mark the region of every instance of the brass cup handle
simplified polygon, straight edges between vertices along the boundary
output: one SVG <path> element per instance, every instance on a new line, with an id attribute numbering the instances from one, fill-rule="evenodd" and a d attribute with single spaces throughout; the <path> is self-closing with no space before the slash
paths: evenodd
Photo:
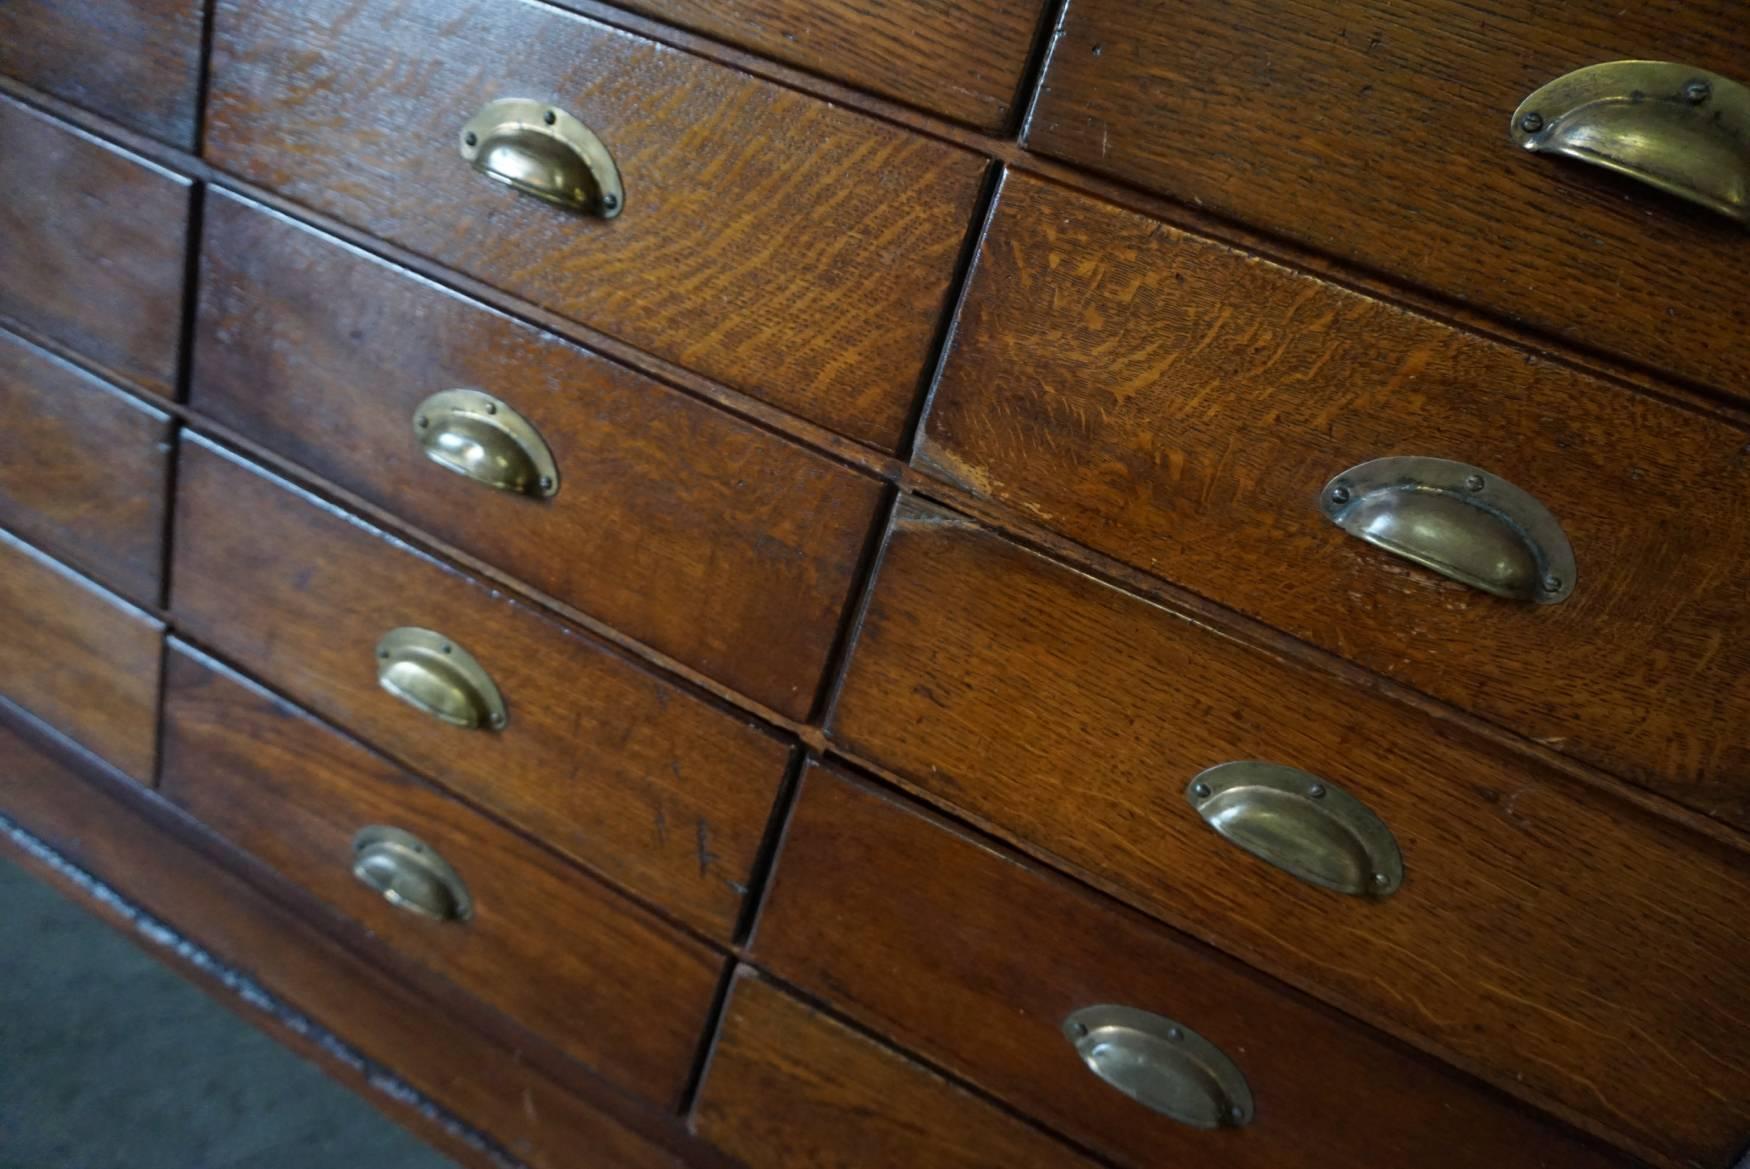
<path id="1" fill-rule="evenodd" d="M 1254 1116 L 1254 1100 L 1243 1073 L 1224 1052 L 1194 1031 L 1166 1017 L 1120 1005 L 1105 1004 L 1078 1009 L 1064 1019 L 1062 1030 L 1091 1073 L 1147 1108 L 1187 1126 L 1204 1129 L 1244 1127 Z"/>
<path id="2" fill-rule="evenodd" d="M 624 206 L 624 194 L 619 173 L 607 148 L 590 128 L 564 110 L 529 99 L 506 98 L 489 102 L 461 128 L 460 155 L 482 174 L 522 192 L 571 211 L 607 219 L 617 218 Z"/>
<path id="3" fill-rule="evenodd" d="M 1564 156 L 1616 172 L 1750 226 L 1750 88 L 1726 77 L 1679 63 L 1629 60 L 1592 65 L 1559 77 L 1530 94 L 1513 114 L 1510 131 L 1514 143 L 1531 152 Z"/>
<path id="4" fill-rule="evenodd" d="M 1321 509 L 1329 519 L 1351 535 L 1471 587 L 1509 599 L 1549 604 L 1565 600 L 1575 587 L 1576 569 L 1572 548 L 1559 522 L 1534 496 L 1500 478 L 1468 464 L 1437 458 L 1405 456 L 1377 459 L 1355 466 L 1331 479 L 1322 490 Z"/>
<path id="5" fill-rule="evenodd" d="M 472 915 L 473 903 L 465 884 L 447 862 L 425 843 L 409 833 L 391 826 L 373 825 L 359 831 L 353 841 L 353 875 L 393 905 L 414 914 L 441 921 L 463 921 Z"/>
<path id="6" fill-rule="evenodd" d="M 483 392 L 471 389 L 450 389 L 428 396 L 414 409 L 413 432 L 425 456 L 439 466 L 496 489 L 537 498 L 549 498 L 559 491 L 559 471 L 550 450 L 535 427 L 507 404 Z"/>
<path id="7" fill-rule="evenodd" d="M 495 683 L 475 659 L 451 639 L 433 631 L 416 627 L 400 627 L 383 635 L 376 647 L 378 681 L 385 691 L 418 710 L 445 723 L 464 728 L 501 729 L 508 723 L 505 702 Z"/>

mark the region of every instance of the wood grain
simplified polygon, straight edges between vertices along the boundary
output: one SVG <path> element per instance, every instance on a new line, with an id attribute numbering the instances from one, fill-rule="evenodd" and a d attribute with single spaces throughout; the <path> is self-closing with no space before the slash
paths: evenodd
<path id="1" fill-rule="evenodd" d="M 189 181 L 106 145 L 0 96 L 0 133 L 10 158 L 29 161 L 0 168 L 0 314 L 76 352 L 119 381 L 165 396 L 175 393 L 190 193 Z"/>
<path id="2" fill-rule="evenodd" d="M 1750 262 L 1750 235 L 1723 217 L 1689 207 L 1591 167 L 1528 154 L 1509 141 L 1509 118 L 1527 94 L 1573 69 L 1622 58 L 1677 61 L 1739 77 L 1750 54 L 1750 26 L 1735 0 L 1642 3 L 1437 0 L 1409 5 L 1373 0 L 1336 2 L 1071 0 L 1026 137 L 1032 148 L 1162 192 L 1557 335 L 1568 342 L 1676 373 L 1741 398 L 1750 397 L 1750 352 L 1739 341 L 1750 327 L 1750 291 L 1738 276 Z"/>
<path id="3" fill-rule="evenodd" d="M 1750 589 L 1739 566 L 1750 560 L 1750 432 L 1629 391 L 1030 178 L 1010 178 L 978 263 L 917 456 L 918 465 L 1014 507 L 1072 538 L 1507 727 L 1739 826 L 1750 820 Z M 1556 515 L 1574 548 L 1579 577 L 1568 601 L 1543 606 L 1493 598 L 1364 544 L 1329 523 L 1317 509 L 1324 483 L 1347 468 L 1383 455 L 1430 455 L 1467 462 L 1533 493 Z"/>
<path id="4" fill-rule="evenodd" d="M 728 940 L 739 916 L 790 748 L 773 734 L 634 665 L 611 649 L 365 526 L 197 439 L 185 439 L 180 459 L 171 605 L 178 627 L 283 693 L 393 757 L 714 937 Z M 504 694 L 510 721 L 502 731 L 448 727 L 387 693 L 377 685 L 374 648 L 381 635 L 403 625 L 440 630 L 477 659 Z"/>
<path id="5" fill-rule="evenodd" d="M 156 755 L 158 699 L 164 624 L 0 529 L 0 643 L 0 694 L 63 732 L 141 783 L 152 783 Z"/>
<path id="6" fill-rule="evenodd" d="M 667 387 L 368 257 L 257 206 L 215 192 L 204 219 L 200 305 L 191 396 L 195 408 L 421 527 L 794 719 L 808 718 L 881 496 L 880 484 Z M 413 436 L 412 418 L 427 395 L 452 387 L 480 388 L 505 400 L 538 429 L 560 465 L 559 495 L 541 503 L 485 488 L 426 460 Z"/>
<path id="7" fill-rule="evenodd" d="M 433 0 L 414 9 L 390 0 L 324 0 L 292 7 L 266 0 L 221 0 L 217 6 L 207 153 L 215 165 L 718 381 L 886 450 L 896 448 L 917 393 L 986 164 L 973 155 L 622 32 L 524 0 Z M 591 220 L 530 199 L 475 173 L 456 151 L 459 127 L 487 102 L 508 95 L 550 101 L 583 120 L 608 144 L 626 187 L 625 211 L 613 221 Z"/>
<path id="8" fill-rule="evenodd" d="M 696 1132 L 754 1169 L 1035 1169 L 1092 1164 L 1068 1149 L 937 1075 L 792 998 L 744 967 L 738 970 L 692 1120 Z"/>
<path id="9" fill-rule="evenodd" d="M 0 332 L 0 412 L 12 422 L 0 430 L 0 524 L 144 606 L 160 604 L 164 527 L 169 476 L 170 416 L 11 334 Z"/>
<path id="10" fill-rule="evenodd" d="M 908 783 L 1194 935 L 1616 1141 L 1675 1163 L 1722 1166 L 1750 1140 L 1750 1067 L 1740 1057 L 1750 1038 L 1743 970 L 1750 957 L 1750 860 L 1734 850 L 1402 705 L 1253 649 L 1033 553 L 940 509 L 913 503 L 896 520 L 835 718 L 835 737 L 847 748 L 894 770 Z M 1408 875 L 1402 891 L 1378 903 L 1312 887 L 1238 850 L 1202 823 L 1183 791 L 1203 768 L 1239 758 L 1288 764 L 1335 782 L 1368 805 L 1395 833 Z"/>
<path id="11" fill-rule="evenodd" d="M 0 72 L 176 147 L 191 149 L 195 146 L 203 15 L 202 0 L 9 0 L 0 7 Z"/>

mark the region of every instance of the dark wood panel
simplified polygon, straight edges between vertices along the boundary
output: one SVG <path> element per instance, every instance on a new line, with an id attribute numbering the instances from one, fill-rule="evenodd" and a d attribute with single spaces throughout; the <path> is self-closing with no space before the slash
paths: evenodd
<path id="1" fill-rule="evenodd" d="M 1750 960 L 1750 864 L 1744 854 L 1408 707 L 1234 642 L 1207 628 L 1016 546 L 947 512 L 914 503 L 896 521 L 834 721 L 838 740 L 936 798 L 1083 872 L 1155 915 L 1533 1100 L 1575 1115 L 1596 1130 L 1678 1161 L 1721 1166 L 1750 1140 L 1750 1067 L 1740 1057 L 1750 1038 L 1743 969 Z M 1238 850 L 1206 826 L 1185 799 L 1186 784 L 1206 766 L 1247 758 L 1289 764 L 1341 785 L 1385 820 L 1403 851 L 1406 885 L 1384 901 L 1346 897 L 1306 884 Z"/>
<path id="2" fill-rule="evenodd" d="M 435 562 L 200 441 L 187 438 L 181 450 L 171 604 L 178 627 L 297 701 L 453 791 L 503 816 L 563 852 L 714 936 L 727 940 L 737 920 L 790 748 L 774 735 L 634 665 L 606 646 Z M 448 726 L 388 695 L 377 683 L 374 650 L 384 632 L 406 626 L 440 630 L 478 660 L 505 696 L 510 720 L 501 731 Z"/>
<path id="3" fill-rule="evenodd" d="M 906 0 L 872 5 L 849 0 L 628 0 L 625 7 L 723 39 L 818 73 L 841 78 L 868 91 L 992 131 L 1002 131 L 1009 122 L 1041 13 L 1040 0 L 992 0 L 979 4 L 955 4 L 934 0 Z"/>
<path id="4" fill-rule="evenodd" d="M 383 264 L 271 212 L 215 193 L 205 213 L 200 309 L 191 397 L 194 407 L 446 540 L 791 717 L 808 717 L 881 493 L 878 483 L 631 371 Z M 480 388 L 506 401 L 538 429 L 559 464 L 559 493 L 545 502 L 491 490 L 426 460 L 414 438 L 413 415 L 428 394 L 454 387 Z"/>
<path id="5" fill-rule="evenodd" d="M 1736 0 L 1640 3 L 1437 0 L 1409 5 L 1373 0 L 1337 2 L 1071 0 L 1026 137 L 1030 146 L 1442 292 L 1584 345 L 1679 373 L 1740 397 L 1750 397 L 1750 352 L 1739 341 L 1750 327 L 1750 292 L 1739 275 L 1750 262 L 1750 236 L 1726 219 L 1676 202 L 1591 167 L 1528 154 L 1509 140 L 1509 121 L 1518 104 L 1538 87 L 1576 68 L 1622 58 L 1678 61 L 1741 78 L 1750 55 L 1750 25 Z"/>
<path id="6" fill-rule="evenodd" d="M 170 416 L 10 334 L 0 332 L 0 410 L 12 423 L 0 430 L 0 523 L 142 604 L 154 606 L 160 602 L 164 526 L 169 469 Z"/>
<path id="7" fill-rule="evenodd" d="M 1416 1165 L 1434 1169 L 1629 1165 L 1425 1057 L 1419 1057 L 1250 971 L 1064 880 L 948 828 L 905 805 L 831 771 L 814 769 L 805 778 L 751 952 L 758 964 L 1095 1149 L 1128 1166 L 1219 1164 L 1224 1169 L 1276 1169 L 1288 1165 Z M 1245 1129 L 1197 1130 L 1171 1121 L 1120 1095 L 1085 1069 L 1060 1028 L 1070 1012 L 1107 1002 L 1165 1015 L 1209 1040 L 1236 1061 L 1256 1101 L 1256 1117 Z"/>
<path id="8" fill-rule="evenodd" d="M 697 1133 L 755 1169 L 1017 1169 L 1091 1165 L 1087 1160 L 947 1080 L 808 1007 L 744 968 L 738 970 L 692 1120 Z"/>
<path id="9" fill-rule="evenodd" d="M 207 149 L 214 164 L 747 393 L 885 449 L 898 445 L 942 313 L 985 163 L 974 155 L 607 27 L 523 0 L 434 0 L 415 9 L 387 0 L 322 0 L 292 7 L 265 0 L 223 0 L 217 5 Z M 586 219 L 519 194 L 472 171 L 456 150 L 458 129 L 486 102 L 509 95 L 550 101 L 589 124 L 613 153 L 625 186 L 625 211 L 612 222 Z"/>
<path id="10" fill-rule="evenodd" d="M 132 129 L 189 150 L 195 145 L 203 14 L 202 0 L 11 0 L 0 7 L 0 71 L 43 91 L 93 111 Z"/>
<path id="11" fill-rule="evenodd" d="M 723 959 L 529 844 L 214 662 L 173 647 L 167 667 L 164 759 L 160 790 L 221 836 L 364 926 L 385 944 L 427 966 L 604 1076 L 658 1102 L 679 1101 L 723 970 Z M 381 824 L 412 833 L 454 868 L 467 887 L 474 909 L 466 921 L 438 922 L 392 905 L 352 875 L 353 838 L 360 829 Z"/>
<path id="12" fill-rule="evenodd" d="M 156 752 L 158 697 L 163 641 L 163 623 L 5 532 L 0 530 L 0 643 L 0 693 L 143 783 L 152 782 Z"/>
<path id="13" fill-rule="evenodd" d="M 1014 507 L 1074 539 L 1743 828 L 1750 825 L 1750 744 L 1739 730 L 1750 718 L 1750 589 L 1738 567 L 1750 559 L 1750 432 L 1634 393 L 1030 178 L 1010 178 L 979 260 L 917 460 L 921 466 Z M 1574 594 L 1557 606 L 1498 600 L 1366 545 L 1329 523 L 1317 508 L 1326 481 L 1348 468 L 1381 455 L 1431 455 L 1471 463 L 1532 493 L 1554 512 L 1572 543 L 1579 570 Z"/>
<path id="14" fill-rule="evenodd" d="M 120 381 L 167 396 L 175 392 L 190 193 L 189 181 L 53 121 L 5 97 L 0 97 L 0 136 L 15 164 L 0 168 L 0 313 L 89 359 Z"/>

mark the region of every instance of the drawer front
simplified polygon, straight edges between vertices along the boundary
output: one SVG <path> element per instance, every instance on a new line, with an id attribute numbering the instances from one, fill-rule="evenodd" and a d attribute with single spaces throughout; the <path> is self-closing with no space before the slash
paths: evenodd
<path id="1" fill-rule="evenodd" d="M 834 1002 L 842 1010 L 1126 1166 L 1218 1164 L 1225 1169 L 1276 1169 L 1284 1165 L 1417 1165 L 1442 1169 L 1624 1165 L 1469 1080 L 1403 1048 L 1056 876 L 1007 856 L 828 770 L 806 776 L 754 943 L 754 960 L 792 984 Z M 1167 1118 L 1115 1091 L 1086 1069 L 1063 1028 L 1075 1012 L 1107 1003 L 1145 1011 L 1191 1029 L 1233 1060 L 1256 1105 L 1245 1127 L 1204 1131 Z"/>
<path id="2" fill-rule="evenodd" d="M 1510 139 L 1509 124 L 1522 99 L 1574 69 L 1622 59 L 1671 60 L 1750 83 L 1750 26 L 1735 0 L 1676 5 L 1496 0 L 1485 12 L 1462 0 L 1403 5 L 1380 0 L 1285 5 L 1265 0 L 1138 4 L 1125 0 L 1071 0 L 1028 128 L 1027 145 L 1443 292 L 1559 335 L 1577 345 L 1666 369 L 1738 396 L 1750 396 L 1750 350 L 1734 341 L 1750 329 L 1750 291 L 1739 276 L 1750 262 L 1750 236 L 1726 219 L 1670 200 L 1595 167 L 1529 154 Z"/>
<path id="3" fill-rule="evenodd" d="M 634 665 L 614 651 L 438 563 L 194 438 L 180 452 L 172 605 L 179 627 L 298 702 L 440 784 L 501 815 L 566 854 L 712 935 L 727 939 L 734 927 L 790 749 L 775 736 Z M 499 692 L 508 715 L 502 728 L 451 726 L 392 695 L 379 684 L 376 646 L 387 633 L 404 627 L 436 631 L 473 658 Z"/>
<path id="4" fill-rule="evenodd" d="M 0 8 L 0 71 L 43 91 L 83 107 L 132 129 L 185 149 L 194 148 L 201 48 L 203 4 L 198 0 L 11 0 Z"/>
<path id="5" fill-rule="evenodd" d="M 752 1169 L 1035 1169 L 1091 1166 L 1091 1162 L 938 1075 L 794 999 L 743 967 L 735 977 L 692 1120 L 697 1133 Z"/>
<path id="6" fill-rule="evenodd" d="M 1750 1137 L 1739 1101 L 1750 1097 L 1750 1067 L 1735 1055 L 1750 1037 L 1742 970 L 1750 959 L 1743 907 L 1750 895 L 1747 857 L 1447 724 L 1313 670 L 1238 645 L 1198 624 L 1031 553 L 948 513 L 913 503 L 896 520 L 834 721 L 837 740 L 924 791 L 1083 873 L 1164 919 L 1449 1059 L 1630 1143 L 1719 1166 Z M 1206 768 L 1234 760 L 1260 760 L 1301 769 L 1357 797 L 1394 833 L 1405 873 L 1403 887 L 1386 898 L 1351 897 L 1312 886 L 1247 854 L 1207 827 L 1188 801 L 1188 784 Z"/>
<path id="7" fill-rule="evenodd" d="M 327 0 L 291 7 L 272 0 L 221 0 L 217 7 L 207 151 L 214 164 L 747 393 L 884 448 L 896 447 L 916 394 L 984 168 L 980 158 L 614 29 L 523 0 L 433 0 L 414 11 L 391 0 Z M 509 96 L 549 102 L 587 124 L 612 153 L 624 187 L 624 211 L 610 221 L 584 216 L 528 198 L 473 171 L 457 150 L 460 128 L 488 102 Z"/>
<path id="8" fill-rule="evenodd" d="M 173 395 L 177 370 L 190 182 L 0 97 L 0 133 L 10 157 L 30 160 L 30 165 L 0 167 L 0 315 L 78 353 L 119 380 L 157 394 Z"/>
<path id="9" fill-rule="evenodd" d="M 986 240 L 920 446 L 919 464 L 1037 518 L 1072 538 L 1741 827 L 1750 823 L 1750 592 L 1738 567 L 1750 559 L 1750 434 L 1103 204 L 1024 178 L 1012 178 Z M 1554 605 L 1499 599 L 1371 547 L 1326 520 L 1318 506 L 1327 481 L 1362 462 L 1392 455 L 1426 455 L 1467 463 L 1536 495 L 1565 530 L 1578 570 L 1568 599 Z"/>
<path id="10" fill-rule="evenodd" d="M 378 262 L 288 220 L 230 197 L 213 195 L 204 218 L 202 286 L 192 396 L 197 408 L 391 511 L 793 718 L 808 717 L 880 496 L 878 483 L 644 377 Z M 413 422 L 427 396 L 457 387 L 482 389 L 531 423 L 557 465 L 558 492 L 546 500 L 495 490 L 424 458 Z"/>
<path id="11" fill-rule="evenodd" d="M 158 691 L 164 626 L 160 621 L 0 530 L 0 637 L 7 651 L 0 655 L 0 694 L 57 729 L 135 779 L 150 784 L 156 756 Z"/>
<path id="12" fill-rule="evenodd" d="M 175 644 L 168 659 L 163 793 L 212 829 L 321 900 L 364 925 L 387 945 L 428 967 L 610 1079 L 661 1102 L 679 1100 L 722 973 L 723 959 L 550 856 L 208 658 Z M 453 871 L 470 903 L 466 918 L 442 920 L 394 903 L 355 875 L 360 831 L 385 826 L 410 834 Z"/>
<path id="13" fill-rule="evenodd" d="M 13 422 L 0 430 L 0 524 L 145 605 L 159 604 L 171 429 L 168 415 L 114 389 L 76 367 L 9 334 L 0 331 L 0 413 Z"/>
<path id="14" fill-rule="evenodd" d="M 1021 79 L 1041 17 L 1040 0 L 994 0 L 976 5 L 943 4 L 936 0 L 904 0 L 876 5 L 840 0 L 633 0 L 628 7 L 741 45 L 811 71 L 836 77 L 874 93 L 992 131 L 1005 129 L 1014 115 Z"/>

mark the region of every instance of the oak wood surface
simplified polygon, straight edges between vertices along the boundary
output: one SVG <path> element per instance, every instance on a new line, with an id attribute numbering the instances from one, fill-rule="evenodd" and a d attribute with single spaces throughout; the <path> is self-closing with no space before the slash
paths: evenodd
<path id="1" fill-rule="evenodd" d="M 188 150 L 195 144 L 203 17 L 203 0 L 10 0 L 0 6 L 0 72 L 165 142 Z"/>
<path id="2" fill-rule="evenodd" d="M 1086 1166 L 1092 1163 L 942 1077 L 807 1006 L 743 967 L 736 974 L 693 1115 L 694 1131 L 754 1169 L 1030 1169 L 1048 1166 Z"/>
<path id="3" fill-rule="evenodd" d="M 435 0 L 415 8 L 385 0 L 321 0 L 293 7 L 264 0 L 223 0 L 217 5 L 206 155 L 215 165 L 740 390 L 886 450 L 899 444 L 935 336 L 985 165 L 974 155 L 529 0 Z M 531 199 L 474 172 L 457 152 L 458 129 L 487 102 L 507 95 L 550 101 L 588 124 L 612 152 L 625 186 L 625 210 L 612 222 L 583 217 Z"/>
<path id="4" fill-rule="evenodd" d="M 1750 431 L 1588 377 L 1032 178 L 1010 177 L 980 255 L 916 459 L 917 465 L 1013 507 L 1074 539 L 1516 731 L 1739 826 L 1750 820 L 1750 581 L 1739 568 L 1750 558 Z M 1317 508 L 1327 480 L 1369 458 L 1414 454 L 1461 460 L 1529 491 L 1553 512 L 1572 544 L 1579 571 L 1573 595 L 1553 606 L 1496 599 L 1367 545 L 1328 522 Z"/>
<path id="5" fill-rule="evenodd" d="M 808 717 L 881 496 L 880 483 L 576 347 L 411 276 L 234 196 L 214 193 L 204 216 L 201 291 L 190 402 L 196 409 L 432 533 L 795 719 Z M 522 414 L 544 438 L 559 465 L 559 494 L 540 502 L 484 487 L 428 461 L 416 443 L 412 417 L 427 395 L 456 386 L 486 390 Z"/>
<path id="6" fill-rule="evenodd" d="M 0 314 L 77 352 L 123 383 L 168 396 L 175 392 L 191 184 L 186 179 L 108 146 L 0 95 L 0 137 L 12 162 L 0 169 Z"/>
<path id="7" fill-rule="evenodd" d="M 163 623 L 0 529 L 0 694 L 85 746 L 136 780 L 152 782 L 157 740 L 157 700 L 163 644 Z"/>
<path id="8" fill-rule="evenodd" d="M 938 508 L 911 503 L 895 521 L 832 726 L 837 741 L 930 795 L 1194 935 L 1631 1148 L 1665 1160 L 1722 1166 L 1750 1140 L 1745 964 L 1750 958 L 1748 855 L 1406 707 L 1252 648 L 1042 557 Z M 1204 825 L 1184 796 L 1193 775 L 1214 764 L 1246 758 L 1290 765 L 1338 784 L 1381 816 L 1403 851 L 1406 885 L 1378 903 L 1314 888 L 1240 851 Z"/>
<path id="9" fill-rule="evenodd" d="M 180 455 L 171 607 L 178 628 L 312 710 L 401 762 L 722 941 L 733 932 L 790 751 L 785 742 L 748 720 L 711 705 L 585 636 L 392 540 L 196 438 L 185 438 Z M 390 695 L 378 685 L 374 649 L 384 632 L 406 626 L 439 630 L 476 658 L 505 696 L 509 723 L 499 731 L 448 726 Z"/>
<path id="10" fill-rule="evenodd" d="M 10 422 L 0 429 L 0 524 L 143 605 L 156 606 L 160 599 L 171 426 L 169 415 L 9 333 L 0 332 L 0 411 Z"/>
<path id="11" fill-rule="evenodd" d="M 1526 95 L 1576 68 L 1619 59 L 1673 60 L 1742 79 L 1750 50 L 1750 26 L 1736 0 L 1638 3 L 1439 0 L 1407 5 L 1382 0 L 1193 2 L 1070 0 L 1026 137 L 1033 149 L 1154 189 L 1555 334 L 1568 342 L 1674 372 L 1741 398 L 1750 397 L 1750 351 L 1739 341 L 1750 326 L 1750 293 L 1740 275 L 1750 260 L 1750 238 L 1739 225 L 1589 166 L 1526 153 L 1509 140 L 1509 119 Z"/>

